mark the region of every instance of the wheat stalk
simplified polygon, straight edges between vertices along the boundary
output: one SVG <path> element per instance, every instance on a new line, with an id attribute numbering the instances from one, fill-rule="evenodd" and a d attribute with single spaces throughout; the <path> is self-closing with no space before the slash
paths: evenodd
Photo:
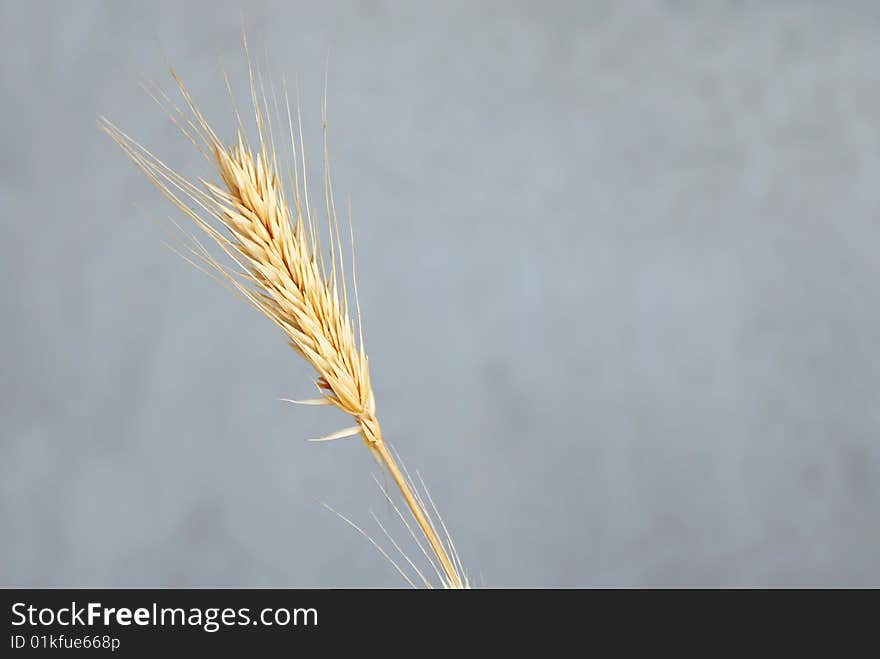
<path id="1" fill-rule="evenodd" d="M 440 567 L 444 587 L 463 588 L 468 584 L 447 532 L 447 549 L 417 489 L 400 466 L 383 438 L 370 381 L 368 358 L 364 349 L 356 280 L 353 276 L 357 331 L 350 313 L 346 275 L 328 161 L 326 135 L 326 89 L 324 112 L 324 203 L 329 234 L 329 260 L 324 257 L 317 220 L 310 207 L 302 142 L 302 125 L 298 109 L 295 122 L 286 90 L 281 101 L 273 89 L 267 97 L 261 74 L 255 75 L 248 57 L 250 90 L 259 142 L 254 148 L 248 143 L 237 107 L 238 135 L 230 145 L 221 141 L 199 110 L 175 71 L 170 70 L 183 99 L 183 110 L 159 89 L 149 90 L 179 128 L 211 164 L 219 178 L 214 183 L 200 178 L 196 183 L 180 175 L 105 118 L 98 123 L 164 195 L 226 254 L 233 265 L 221 263 L 193 236 L 190 251 L 196 265 L 206 265 L 283 331 L 291 347 L 316 370 L 318 398 L 288 402 L 334 406 L 352 418 L 355 425 L 312 441 L 326 441 L 359 435 L 373 456 L 390 474 Z M 287 181 L 292 197 L 285 191 L 272 117 L 289 132 L 291 158 L 286 163 Z M 267 98 L 272 98 L 273 115 Z"/>

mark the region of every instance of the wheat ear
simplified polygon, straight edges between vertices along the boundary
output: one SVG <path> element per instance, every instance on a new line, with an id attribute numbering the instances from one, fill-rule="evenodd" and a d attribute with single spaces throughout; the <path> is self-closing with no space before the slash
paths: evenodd
<path id="1" fill-rule="evenodd" d="M 238 136 L 231 145 L 224 144 L 210 127 L 177 75 L 170 71 L 183 98 L 182 110 L 160 90 L 151 91 L 181 131 L 211 163 L 219 179 L 190 181 L 164 164 L 148 150 L 104 118 L 98 122 L 158 189 L 228 256 L 233 265 L 218 262 L 193 236 L 190 251 L 196 265 L 207 265 L 239 294 L 278 326 L 286 335 L 289 345 L 316 370 L 319 397 L 297 403 L 334 406 L 352 417 L 356 425 L 312 441 L 325 441 L 359 435 L 373 456 L 390 474 L 441 567 L 443 585 L 454 589 L 468 586 L 452 548 L 448 552 L 420 496 L 399 467 L 382 436 L 370 380 L 368 359 L 364 349 L 355 279 L 357 332 L 350 313 L 346 276 L 327 156 L 326 137 L 326 104 L 324 118 L 324 203 L 329 231 L 329 264 L 321 247 L 320 230 L 309 204 L 299 111 L 295 122 L 286 91 L 280 101 L 274 90 L 267 96 L 262 78 L 249 66 L 251 96 L 260 143 L 254 148 L 248 143 L 237 108 Z M 272 122 L 272 117 L 290 133 L 290 157 L 286 163 L 287 183 L 293 193 L 290 199 L 285 191 Z M 267 98 L 273 99 L 274 116 Z"/>

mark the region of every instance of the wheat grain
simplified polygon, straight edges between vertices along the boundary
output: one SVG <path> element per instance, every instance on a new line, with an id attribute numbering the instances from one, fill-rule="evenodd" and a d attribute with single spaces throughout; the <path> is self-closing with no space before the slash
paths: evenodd
<path id="1" fill-rule="evenodd" d="M 359 435 L 374 457 L 390 474 L 438 562 L 444 587 L 463 588 L 468 585 L 449 535 L 443 543 L 427 508 L 410 479 L 402 472 L 382 436 L 365 353 L 356 281 L 353 277 L 356 308 L 357 331 L 350 312 L 347 281 L 327 155 L 326 128 L 326 105 L 324 111 L 324 196 L 329 242 L 329 259 L 325 259 L 318 223 L 310 207 L 302 141 L 302 122 L 297 110 L 295 122 L 286 91 L 283 96 L 284 116 L 276 93 L 271 93 L 276 124 L 285 123 L 290 134 L 290 158 L 287 163 L 287 187 L 283 182 L 269 103 L 261 75 L 255 75 L 249 59 L 250 91 L 259 143 L 252 147 L 247 138 L 237 107 L 238 136 L 230 145 L 220 141 L 175 72 L 171 72 L 183 100 L 184 110 L 178 107 L 160 90 L 151 91 L 181 131 L 210 162 L 219 179 L 214 183 L 200 178 L 197 183 L 183 177 L 106 119 L 99 123 L 160 191 L 229 257 L 230 264 L 220 262 L 194 237 L 190 250 L 197 263 L 207 265 L 283 331 L 291 347 L 315 369 L 318 398 L 288 401 L 302 404 L 331 405 L 352 417 L 355 425 L 312 441 L 326 441 Z"/>

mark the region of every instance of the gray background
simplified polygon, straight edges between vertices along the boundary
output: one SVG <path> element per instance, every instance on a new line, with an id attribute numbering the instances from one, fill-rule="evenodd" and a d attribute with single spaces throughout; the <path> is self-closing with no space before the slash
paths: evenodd
<path id="1" fill-rule="evenodd" d="M 330 48 L 330 154 L 340 201 L 352 197 L 359 250 L 359 282 L 378 406 L 386 434 L 429 482 L 476 582 L 502 586 L 880 584 L 880 400 L 880 225 L 880 10 L 875 2 L 608 2 L 569 3 L 248 3 L 243 15 L 255 52 L 270 51 L 274 80 L 299 74 L 310 154 L 318 158 L 323 71 Z M 138 86 L 140 80 L 166 81 L 163 56 L 174 62 L 204 110 L 228 135 L 229 113 L 220 67 L 243 89 L 242 7 L 234 3 L 0 2 L 0 193 L 2 304 L 0 384 L 0 581 L 3 585 L 396 586 L 402 582 L 366 541 L 319 505 L 323 500 L 381 537 L 369 510 L 403 536 L 372 480 L 373 461 L 358 442 L 310 445 L 302 439 L 339 428 L 344 421 L 332 410 L 291 408 L 276 399 L 311 395 L 311 375 L 269 323 L 163 246 L 171 209 L 94 124 L 105 113 L 181 171 L 198 175 L 208 171 Z"/>

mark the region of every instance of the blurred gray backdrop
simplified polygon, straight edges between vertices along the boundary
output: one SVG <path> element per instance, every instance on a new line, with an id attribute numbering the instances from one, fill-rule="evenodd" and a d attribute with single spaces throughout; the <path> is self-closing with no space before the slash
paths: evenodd
<path id="1" fill-rule="evenodd" d="M 269 51 L 272 80 L 299 78 L 309 153 L 319 164 L 321 95 L 328 51 L 330 152 L 339 202 L 352 197 L 364 322 L 381 420 L 410 467 L 424 474 L 475 582 L 495 586 L 880 584 L 880 217 L 880 7 L 874 2 L 609 2 L 438 3 L 0 2 L 0 189 L 2 304 L 0 383 L 0 583 L 9 586 L 399 586 L 403 582 L 365 540 L 319 504 L 325 501 L 381 539 L 369 511 L 404 537 L 372 479 L 376 466 L 358 441 L 313 445 L 303 439 L 340 428 L 340 414 L 285 405 L 277 398 L 311 396 L 312 375 L 267 321 L 164 247 L 172 209 L 95 125 L 105 114 L 180 170 L 198 176 L 208 169 L 137 84 L 148 79 L 167 84 L 164 57 L 174 63 L 204 110 L 228 135 L 231 122 L 221 67 L 244 93 L 243 20 L 258 61 Z"/>

